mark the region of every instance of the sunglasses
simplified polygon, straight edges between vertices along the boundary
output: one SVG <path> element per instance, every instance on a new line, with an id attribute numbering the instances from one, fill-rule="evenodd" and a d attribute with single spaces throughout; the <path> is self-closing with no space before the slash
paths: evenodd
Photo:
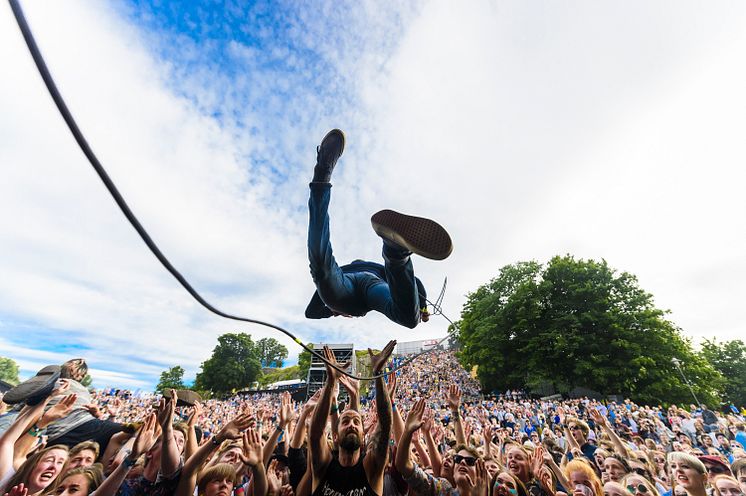
<path id="1" fill-rule="evenodd" d="M 462 462 L 463 461 L 466 465 L 471 467 L 475 466 L 477 459 L 473 457 L 467 456 L 458 455 L 454 455 L 453 460 L 456 465 Z"/>
<path id="2" fill-rule="evenodd" d="M 648 472 L 647 471 L 646 469 L 642 468 L 634 468 L 633 467 L 632 472 L 638 475 L 644 476 L 646 477 Z"/>
<path id="3" fill-rule="evenodd" d="M 573 431 L 582 429 L 579 426 L 575 425 L 572 426 L 570 426 L 569 429 Z"/>
<path id="4" fill-rule="evenodd" d="M 707 467 L 708 472 L 710 472 L 716 474 L 724 474 L 729 472 L 729 470 L 723 467 L 717 466 L 711 466 Z"/>
<path id="5" fill-rule="evenodd" d="M 648 492 L 648 488 L 643 484 L 639 484 L 636 486 L 632 485 L 628 485 L 626 486 L 629 491 L 634 494 L 637 492 L 645 494 Z"/>

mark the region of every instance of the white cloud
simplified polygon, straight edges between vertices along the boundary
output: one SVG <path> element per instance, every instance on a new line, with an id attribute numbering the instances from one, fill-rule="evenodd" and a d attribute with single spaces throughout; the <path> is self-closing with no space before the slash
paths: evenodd
<path id="1" fill-rule="evenodd" d="M 285 324 L 305 340 L 354 341 L 361 346 L 380 345 L 389 337 L 405 340 L 445 335 L 442 319 L 407 331 L 374 314 L 362 319 L 305 320 L 302 312 L 313 289 L 305 256 L 306 190 L 317 142 L 328 128 L 341 125 L 348 133 L 348 146 L 335 177 L 331 210 L 333 244 L 340 263 L 356 258 L 379 259 L 380 243 L 369 228 L 369 215 L 384 207 L 438 218 L 452 233 L 457 248 L 447 262 L 414 261 L 417 272 L 435 296 L 445 275 L 449 277 L 445 313 L 457 319 L 465 294 L 495 275 L 501 265 L 532 258 L 543 261 L 558 253 L 607 260 L 612 266 L 639 275 L 641 284 L 690 336 L 740 337 L 745 322 L 737 307 L 746 290 L 746 236 L 740 227 L 746 204 L 738 188 L 743 181 L 746 70 L 738 63 L 746 52 L 743 5 L 722 3 L 702 12 L 695 4 L 664 8 L 646 3 L 549 4 L 472 2 L 468 8 L 445 1 L 387 10 L 366 3 L 353 12 L 328 11 L 329 18 L 350 16 L 344 30 L 330 40 L 313 12 L 302 12 L 287 34 L 316 54 L 341 76 L 319 95 L 310 90 L 290 97 L 303 105 L 288 112 L 280 93 L 293 92 L 297 83 L 272 70 L 229 78 L 210 66 L 157 59 L 152 47 L 165 39 L 134 27 L 106 4 L 24 2 L 29 20 L 61 90 L 85 134 L 137 215 L 176 267 L 222 310 Z M 222 320 L 205 312 L 163 271 L 122 217 L 78 149 L 52 106 L 7 8 L 0 10 L 0 53 L 8 74 L 0 80 L 0 161 L 4 175 L 0 185 L 0 316 L 60 330 L 91 347 L 89 357 L 103 380 L 135 388 L 170 365 L 181 364 L 192 377 L 222 332 L 241 330 L 259 337 L 279 335 L 269 330 Z M 0 353 L 17 356 L 26 371 L 63 354 L 39 354 L 17 334 L 0 341 Z M 280 42 L 274 48 L 304 78 L 316 69 Z M 234 40 L 229 54 L 252 69 L 257 50 Z M 268 115 L 242 104 L 241 92 L 251 90 L 254 99 L 267 98 Z M 200 44 L 183 40 L 184 60 L 200 61 Z M 217 108 L 227 114 L 242 110 L 234 120 L 209 116 Z M 298 347 L 281 337 L 294 355 Z"/>

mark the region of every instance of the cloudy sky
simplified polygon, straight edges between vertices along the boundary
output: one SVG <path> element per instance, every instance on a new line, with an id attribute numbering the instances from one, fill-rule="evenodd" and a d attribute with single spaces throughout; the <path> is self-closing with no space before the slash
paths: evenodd
<path id="1" fill-rule="evenodd" d="M 137 215 L 176 267 L 219 309 L 284 325 L 306 341 L 354 342 L 361 347 L 445 335 L 443 318 L 409 331 L 373 314 L 363 319 L 304 320 L 303 311 L 313 290 L 306 257 L 307 189 L 319 139 L 334 126 L 347 131 L 347 148 L 335 174 L 331 211 L 333 244 L 338 261 L 380 258 L 380 242 L 370 228 L 369 216 L 383 207 L 433 217 L 450 229 L 456 248 L 444 263 L 415 259 L 415 269 L 433 295 L 448 276 L 444 312 L 457 319 L 466 294 L 496 275 L 501 266 L 523 260 L 545 261 L 558 253 L 607 260 L 612 267 L 633 273 L 691 339 L 742 337 L 746 324 L 746 247 L 744 179 L 746 152 L 746 5 L 742 2 L 401 2 L 119 2 L 25 0 L 22 4 L 49 66 L 84 134 Z M 194 302 L 154 259 L 115 206 L 58 116 L 28 54 L 7 3 L 0 6 L 0 168 L 0 355 L 14 357 L 26 375 L 46 364 L 84 355 L 92 366 L 95 384 L 151 389 L 163 369 L 182 364 L 191 380 L 223 332 L 278 337 L 297 357 L 298 347 L 270 330 L 216 318 Z"/>

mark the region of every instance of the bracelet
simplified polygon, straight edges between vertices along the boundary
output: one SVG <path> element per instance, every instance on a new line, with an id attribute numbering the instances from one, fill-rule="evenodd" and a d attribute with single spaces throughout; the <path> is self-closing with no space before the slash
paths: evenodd
<path id="1" fill-rule="evenodd" d="M 276 423 L 278 424 L 275 424 L 275 429 L 279 432 L 283 432 L 284 430 L 280 423 Z"/>
<path id="2" fill-rule="evenodd" d="M 391 404 L 392 411 L 396 411 L 396 405 L 393 401 Z"/>
<path id="3" fill-rule="evenodd" d="M 130 468 L 131 468 L 135 465 L 136 461 L 137 460 L 133 460 L 128 456 L 126 457 L 125 457 L 122 463 L 125 467 Z"/>
<path id="4" fill-rule="evenodd" d="M 215 446 L 217 447 L 221 445 L 222 443 L 218 440 L 217 436 L 215 436 L 211 439 L 211 443 Z"/>
<path id="5" fill-rule="evenodd" d="M 332 404 L 331 409 L 331 414 L 338 413 L 338 408 L 337 404 Z"/>
<path id="6" fill-rule="evenodd" d="M 37 424 L 35 424 L 29 429 L 28 434 L 29 435 L 33 437 L 39 437 L 41 434 L 43 430 L 39 428 Z"/>

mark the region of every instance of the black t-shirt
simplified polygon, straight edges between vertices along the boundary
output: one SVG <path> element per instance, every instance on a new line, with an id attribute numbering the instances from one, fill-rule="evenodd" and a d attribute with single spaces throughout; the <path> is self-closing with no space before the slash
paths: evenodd
<path id="1" fill-rule="evenodd" d="M 369 484 L 363 463 L 363 457 L 361 456 L 357 464 L 350 467 L 342 467 L 335 456 L 328 466 L 323 480 L 314 492 L 312 496 L 378 496 Z"/>

